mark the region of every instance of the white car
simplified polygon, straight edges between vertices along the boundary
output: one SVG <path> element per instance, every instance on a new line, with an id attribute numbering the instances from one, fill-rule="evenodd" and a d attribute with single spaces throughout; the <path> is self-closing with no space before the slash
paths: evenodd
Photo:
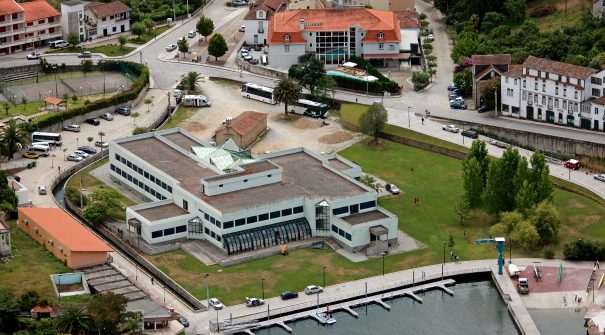
<path id="1" fill-rule="evenodd" d="M 505 149 L 511 147 L 511 145 L 507 143 L 496 140 L 493 140 L 489 141 L 490 144 L 495 146 L 501 148 Z"/>
<path id="2" fill-rule="evenodd" d="M 210 300 L 209 298 L 209 304 L 213 309 L 218 310 L 222 309 L 224 306 L 219 300 L 215 298 L 211 298 Z"/>
<path id="3" fill-rule="evenodd" d="M 177 49 L 177 45 L 173 44 L 168 44 L 170 45 L 166 46 L 165 50 L 170 52 L 171 51 L 175 50 Z"/>
<path id="4" fill-rule="evenodd" d="M 79 162 L 83 160 L 84 159 L 80 156 L 76 155 L 72 153 L 68 154 L 66 157 L 67 162 L 68 161 L 72 161 Z"/>
<path id="5" fill-rule="evenodd" d="M 38 188 L 38 193 L 41 195 L 46 195 L 47 193 L 47 191 L 46 186 L 42 185 L 41 184 Z"/>
<path id="6" fill-rule="evenodd" d="M 28 60 L 32 60 L 39 59 L 41 55 L 36 51 L 34 51 L 30 53 L 27 56 L 27 58 Z"/>
<path id="7" fill-rule="evenodd" d="M 443 130 L 448 131 L 453 133 L 457 133 L 459 132 L 459 128 L 454 125 L 447 125 L 442 127 Z"/>
<path id="8" fill-rule="evenodd" d="M 386 184 L 391 186 L 386 187 L 390 193 L 395 194 L 399 194 L 400 192 L 400 191 L 397 186 L 396 186 L 393 184 Z"/>
<path id="9" fill-rule="evenodd" d="M 80 132 L 81 129 L 79 125 L 65 125 L 63 128 L 64 130 L 69 131 L 76 132 Z"/>
<path id="10" fill-rule="evenodd" d="M 187 35 L 189 38 L 192 38 L 196 36 L 196 31 L 189 31 Z"/>
<path id="11" fill-rule="evenodd" d="M 605 174 L 598 174 L 600 175 L 595 175 L 594 178 L 595 179 L 602 182 L 605 182 Z"/>
<path id="12" fill-rule="evenodd" d="M 310 285 L 306 287 L 304 291 L 307 295 L 319 293 L 323 292 L 323 288 L 320 286 L 314 285 Z"/>
<path id="13" fill-rule="evenodd" d="M 428 40 L 433 41 L 434 39 L 434 35 L 432 34 L 428 34 L 427 39 L 430 39 Z"/>
<path id="14" fill-rule="evenodd" d="M 95 146 L 103 148 L 108 148 L 108 142 L 107 142 L 100 140 L 96 140 L 95 142 Z"/>
<path id="15" fill-rule="evenodd" d="M 249 61 L 253 59 L 253 57 L 248 54 L 242 56 L 245 61 Z"/>
<path id="16" fill-rule="evenodd" d="M 74 155 L 79 156 L 83 158 L 85 158 L 89 157 L 89 154 L 85 152 L 80 150 L 77 150 L 73 152 Z"/>
<path id="17" fill-rule="evenodd" d="M 245 25 L 241 25 L 239 29 L 240 32 L 245 32 L 246 28 L 246 26 Z"/>
<path id="18" fill-rule="evenodd" d="M 114 118 L 112 114 L 110 113 L 105 113 L 100 116 L 100 118 L 101 118 L 108 121 L 112 121 Z"/>
<path id="19" fill-rule="evenodd" d="M 262 299 L 252 297 L 254 298 L 252 298 L 246 297 L 245 300 L 246 300 L 246 304 L 248 307 L 252 307 L 259 306 L 263 304 L 264 304 L 264 300 Z"/>

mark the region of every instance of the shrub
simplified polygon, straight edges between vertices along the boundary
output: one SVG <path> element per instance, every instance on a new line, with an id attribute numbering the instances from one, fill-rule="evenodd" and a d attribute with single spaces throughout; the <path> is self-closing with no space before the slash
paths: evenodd
<path id="1" fill-rule="evenodd" d="M 92 102 L 88 99 L 87 99 L 84 101 L 84 105 L 88 105 Z"/>
<path id="2" fill-rule="evenodd" d="M 605 247 L 602 243 L 594 241 L 586 241 L 579 238 L 577 241 L 566 243 L 563 248 L 563 252 L 565 259 L 572 260 L 603 260 L 605 257 Z"/>
<path id="3" fill-rule="evenodd" d="M 544 249 L 544 258 L 547 259 L 553 259 L 554 257 L 554 252 L 552 248 L 548 247 L 549 248 Z"/>
<path id="4" fill-rule="evenodd" d="M 556 6 L 553 4 L 543 4 L 531 9 L 530 12 L 530 16 L 533 17 L 542 17 L 550 15 L 556 12 Z"/>
<path id="5" fill-rule="evenodd" d="M 79 205 L 80 201 L 80 191 L 74 188 L 66 188 L 64 191 L 64 196 L 69 200 L 74 203 L 74 204 Z M 88 202 L 87 196 L 83 196 L 82 200 L 83 200 L 85 206 Z"/>
<path id="6" fill-rule="evenodd" d="M 429 74 L 425 72 L 414 72 L 412 76 L 412 82 L 414 85 L 414 90 L 419 90 L 425 87 L 429 84 L 430 78 Z"/>

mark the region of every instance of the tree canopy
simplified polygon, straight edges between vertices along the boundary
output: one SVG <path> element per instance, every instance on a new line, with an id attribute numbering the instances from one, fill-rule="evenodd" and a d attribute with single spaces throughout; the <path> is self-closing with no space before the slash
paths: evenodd
<path id="1" fill-rule="evenodd" d="M 313 56 L 303 66 L 301 71 L 302 75 L 299 81 L 299 83 L 302 87 L 306 88 L 310 91 L 311 95 L 315 95 L 316 86 L 325 74 L 325 70 L 324 63 L 320 61 L 317 57 Z"/>
<path id="2" fill-rule="evenodd" d="M 274 97 L 277 102 L 284 104 L 284 109 L 286 116 L 288 113 L 288 106 L 295 104 L 298 100 L 302 91 L 300 86 L 291 78 L 286 77 L 281 79 L 277 85 L 274 90 Z"/>
<path id="3" fill-rule="evenodd" d="M 378 103 L 373 103 L 368 109 L 362 116 L 360 122 L 360 127 L 363 133 L 373 137 L 374 142 L 378 142 L 378 136 L 379 132 L 383 129 L 388 120 L 388 114 L 385 108 L 382 104 Z"/>
<path id="4" fill-rule="evenodd" d="M 219 33 L 215 33 L 211 38 L 208 45 L 208 50 L 209 54 L 215 57 L 215 60 L 218 60 L 218 57 L 220 57 L 224 55 L 228 49 L 228 47 L 225 40 L 221 34 Z"/>
<path id="5" fill-rule="evenodd" d="M 198 33 L 203 36 L 206 41 L 208 35 L 209 36 L 210 36 L 214 30 L 214 23 L 212 19 L 204 16 L 201 16 L 198 21 L 196 25 L 196 29 Z"/>

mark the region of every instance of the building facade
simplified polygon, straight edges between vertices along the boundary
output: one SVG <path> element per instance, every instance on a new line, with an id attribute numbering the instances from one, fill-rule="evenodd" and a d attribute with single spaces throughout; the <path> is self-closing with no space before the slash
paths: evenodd
<path id="1" fill-rule="evenodd" d="M 371 244 L 385 247 L 397 241 L 397 217 L 378 206 L 376 192 L 354 179 L 362 176 L 360 167 L 338 155 L 322 156 L 302 148 L 290 149 L 253 158 L 249 151 L 239 150 L 231 140 L 217 148 L 207 144 L 181 129 L 170 129 L 116 140 L 109 143 L 111 177 L 149 198 L 151 202 L 127 208 L 124 232 L 137 234 L 149 244 L 183 239 L 199 239 L 207 241 L 227 254 L 232 254 L 261 249 L 317 236 L 331 237 L 349 250 L 359 250 Z"/>
<path id="2" fill-rule="evenodd" d="M 511 55 L 507 54 L 495 54 L 493 55 L 472 55 L 471 59 L 472 63 L 473 84 L 472 91 L 473 99 L 475 106 L 480 106 L 481 90 L 484 84 L 490 80 L 501 75 L 509 70 L 509 67 L 511 63 Z"/>
<path id="3" fill-rule="evenodd" d="M 248 45 L 256 45 L 260 44 L 267 45 L 269 25 L 271 20 L 276 12 L 286 10 L 287 6 L 287 1 L 281 0 L 260 0 L 253 4 L 244 19 L 245 30 L 244 37 L 245 43 Z"/>
<path id="4" fill-rule="evenodd" d="M 401 40 L 400 25 L 395 13 L 363 8 L 339 8 L 337 9 L 311 10 L 297 10 L 274 14 L 273 19 L 269 27 L 269 63 L 278 68 L 287 68 L 295 64 L 302 63 L 309 55 L 315 55 L 327 65 L 333 65 L 340 64 L 348 60 L 351 55 L 361 56 L 369 60 L 399 60 L 403 57 L 398 50 Z"/>
<path id="5" fill-rule="evenodd" d="M 401 61 L 407 60 L 412 65 L 421 65 L 420 36 L 421 27 L 420 25 L 419 14 L 414 10 L 409 10 L 407 11 L 401 11 L 395 12 L 399 23 L 401 39 L 399 47 L 399 52 L 404 56 Z"/>
<path id="6" fill-rule="evenodd" d="M 366 7 L 368 6 L 374 9 L 388 11 L 403 11 L 414 10 L 415 6 L 415 0 L 331 0 L 331 6 L 340 8 L 361 7 Z"/>
<path id="7" fill-rule="evenodd" d="M 99 3 L 95 2 L 87 4 L 85 7 L 85 22 L 88 40 L 109 36 L 129 31 L 130 27 L 130 8 L 118 0 L 108 3 Z"/>
<path id="8" fill-rule="evenodd" d="M 231 140 L 240 148 L 247 148 L 255 142 L 261 134 L 263 134 L 267 129 L 267 115 L 268 114 L 250 111 L 245 111 L 233 119 L 229 118 L 215 131 L 216 137 L 216 145 L 220 146 L 229 140 Z"/>
<path id="9" fill-rule="evenodd" d="M 79 268 L 106 263 L 108 256 L 108 252 L 114 251 L 108 245 L 60 208 L 18 208 L 18 217 L 17 226 L 26 233 L 33 239 L 43 246 L 57 258 L 62 261 L 71 268 Z"/>
<path id="10" fill-rule="evenodd" d="M 501 100 L 500 108 L 503 115 L 563 125 L 603 131 L 605 118 L 600 104 L 605 93 L 605 70 L 600 70 L 529 56 L 520 68 L 515 68 L 503 74 L 501 78 Z"/>
<path id="11" fill-rule="evenodd" d="M 85 41 L 86 37 L 85 25 L 84 24 L 84 3 L 78 0 L 72 0 L 65 2 L 61 3 L 61 20 L 63 35 L 63 39 L 67 41 L 69 34 L 75 34 L 79 36 L 81 42 Z"/>
<path id="12" fill-rule="evenodd" d="M 37 0 L 29 2 L 18 3 L 13 0 L 2 0 L 0 3 L 0 54 L 8 54 L 34 48 L 45 45 L 49 41 L 62 37 L 61 26 L 60 13 L 44 0 Z"/>

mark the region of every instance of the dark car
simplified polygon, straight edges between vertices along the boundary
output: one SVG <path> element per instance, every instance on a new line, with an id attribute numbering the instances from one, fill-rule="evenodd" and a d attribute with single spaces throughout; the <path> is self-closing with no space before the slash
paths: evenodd
<path id="1" fill-rule="evenodd" d="M 328 112 L 327 110 L 318 110 L 309 108 L 305 110 L 304 115 L 307 116 L 314 118 L 325 119 Z"/>
<path id="2" fill-rule="evenodd" d="M 282 300 L 287 300 L 299 297 L 297 292 L 289 291 L 284 291 L 286 292 L 282 292 L 280 296 Z"/>
<path id="3" fill-rule="evenodd" d="M 259 64 L 259 60 L 255 58 L 252 59 L 248 62 L 253 65 L 255 65 Z"/>
<path id="4" fill-rule="evenodd" d="M 16 180 L 14 181 L 20 182 L 21 178 L 20 177 L 16 175 L 13 175 L 8 177 L 10 179 Z"/>
<path id="5" fill-rule="evenodd" d="M 117 107 L 114 112 L 117 114 L 119 114 L 124 116 L 128 116 L 132 113 L 131 112 L 130 108 L 124 107 Z"/>
<path id="6" fill-rule="evenodd" d="M 452 84 L 448 86 L 448 91 L 456 90 L 459 88 L 454 84 Z"/>
<path id="7" fill-rule="evenodd" d="M 185 327 L 189 327 L 189 323 L 187 319 L 184 316 L 180 315 L 179 314 L 178 321 L 180 323 Z"/>
<path id="8" fill-rule="evenodd" d="M 100 121 L 96 119 L 92 118 L 88 118 L 90 119 L 86 119 L 85 122 L 92 125 L 96 126 L 100 125 Z"/>
<path id="9" fill-rule="evenodd" d="M 467 137 L 475 139 L 479 136 L 477 132 L 473 130 L 464 130 L 466 131 L 462 131 L 461 135 Z"/>
<path id="10" fill-rule="evenodd" d="M 464 103 L 454 102 L 455 103 L 450 103 L 450 108 L 453 109 L 466 109 L 466 105 Z"/>
<path id="11" fill-rule="evenodd" d="M 78 150 L 82 151 L 88 154 L 96 154 L 97 152 L 98 151 L 94 148 L 89 146 L 82 146 L 78 147 Z"/>
<path id="12" fill-rule="evenodd" d="M 483 105 L 481 106 L 479 106 L 479 108 L 477 110 L 478 113 L 483 113 L 488 111 L 487 106 Z"/>

